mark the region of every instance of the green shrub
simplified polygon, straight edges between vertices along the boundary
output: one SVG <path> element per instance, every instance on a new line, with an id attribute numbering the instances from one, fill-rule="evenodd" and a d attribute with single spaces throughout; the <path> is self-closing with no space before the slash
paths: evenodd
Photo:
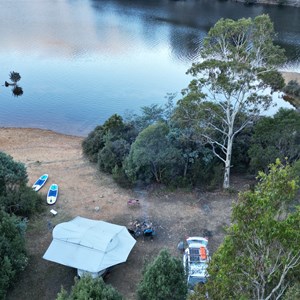
<path id="1" fill-rule="evenodd" d="M 128 154 L 130 149 L 130 145 L 126 140 L 122 139 L 119 139 L 115 141 L 110 141 L 106 142 L 105 146 L 99 151 L 98 156 L 98 166 L 100 170 L 111 174 L 115 166 L 121 167 L 124 160 Z"/>
<path id="2" fill-rule="evenodd" d="M 139 300 L 159 300 L 164 299 L 181 300 L 185 300 L 187 295 L 187 285 L 183 267 L 181 260 L 171 256 L 167 250 L 163 249 L 155 259 L 150 263 L 145 268 L 142 280 L 139 284 L 137 292 Z"/>
<path id="3" fill-rule="evenodd" d="M 296 283 L 287 288 L 287 290 L 283 298 L 283 300 L 291 300 L 300 299 L 300 283 L 298 282 L 296 282 Z"/>
<path id="4" fill-rule="evenodd" d="M 21 186 L 25 186 L 28 181 L 27 172 L 24 164 L 19 162 L 15 162 L 11 156 L 3 152 L 0 152 L 0 196 L 5 194 L 10 191 L 18 190 Z"/>
<path id="5" fill-rule="evenodd" d="M 118 167 L 117 164 L 112 171 L 112 176 L 115 182 L 117 182 L 121 187 L 126 188 L 131 188 L 133 186 L 132 183 L 127 176 L 122 167 Z"/>
<path id="6" fill-rule="evenodd" d="M 19 218 L 15 216 L 11 216 L 2 210 L 0 208 L 0 271 L 0 299 L 4 299 L 8 289 L 15 280 L 18 274 L 23 271 L 27 264 L 28 259 L 27 258 L 25 249 L 24 232 L 26 226 Z"/>
<path id="7" fill-rule="evenodd" d="M 91 162 L 97 162 L 99 157 L 99 152 L 110 142 L 114 142 L 118 140 L 123 140 L 130 145 L 135 139 L 137 135 L 136 129 L 130 124 L 124 123 L 122 117 L 114 113 L 102 126 L 97 126 L 88 136 L 88 137 L 83 140 L 82 145 L 83 150 L 84 154 L 88 157 Z M 114 147 L 117 148 L 118 146 L 118 142 Z M 114 166 L 110 168 L 111 170 Z"/>
<path id="8" fill-rule="evenodd" d="M 9 213 L 13 213 L 24 216 L 28 216 L 42 209 L 42 197 L 26 185 L 28 181 L 27 172 L 24 164 L 19 162 L 15 162 L 12 157 L 0 151 L 0 208 Z"/>
<path id="9" fill-rule="evenodd" d="M 110 285 L 105 284 L 102 277 L 96 278 L 94 279 L 90 276 L 85 276 L 80 279 L 75 278 L 75 283 L 71 291 L 70 295 L 62 288 L 60 293 L 58 293 L 56 300 L 122 300 L 123 298 L 119 292 Z"/>
<path id="10" fill-rule="evenodd" d="M 141 180 L 147 183 L 153 181 L 160 183 L 164 183 L 164 181 L 172 171 L 180 165 L 182 159 L 181 152 L 171 143 L 167 137 L 169 130 L 168 125 L 162 122 L 157 123 L 149 126 L 140 133 L 131 147 L 124 166 L 125 171 L 129 178 L 134 181 L 135 179 Z"/>
<path id="11" fill-rule="evenodd" d="M 294 80 L 290 80 L 292 81 L 289 81 L 287 85 L 284 87 L 283 91 L 288 94 L 291 95 L 298 97 L 300 97 L 300 86 L 298 82 Z"/>
<path id="12" fill-rule="evenodd" d="M 88 137 L 84 139 L 82 143 L 83 153 L 88 157 L 91 162 L 97 162 L 98 157 L 98 153 L 104 146 L 105 145 L 104 140 L 104 136 L 105 132 L 103 127 L 102 126 L 98 126 L 90 133 L 89 133 Z"/>
<path id="13" fill-rule="evenodd" d="M 22 216 L 30 216 L 36 212 L 40 212 L 46 207 L 42 204 L 44 203 L 42 196 L 31 189 L 32 188 L 27 186 L 23 186 L 16 190 L 10 191 L 5 194 L 7 195 L 0 196 L 0 204 L 6 212 L 11 213 Z"/>
<path id="14" fill-rule="evenodd" d="M 281 108 L 273 117 L 263 117 L 258 121 L 254 127 L 254 133 L 251 140 L 251 145 L 248 152 L 251 159 L 250 164 L 251 169 L 255 172 L 259 170 L 267 170 L 269 164 L 273 162 L 278 158 L 282 161 L 286 160 L 290 163 L 292 163 L 300 158 L 300 116 L 298 112 L 292 109 L 285 109 Z"/>

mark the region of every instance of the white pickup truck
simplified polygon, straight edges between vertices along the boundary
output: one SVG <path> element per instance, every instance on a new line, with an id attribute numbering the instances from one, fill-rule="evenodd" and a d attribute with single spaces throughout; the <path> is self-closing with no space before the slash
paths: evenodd
<path id="1" fill-rule="evenodd" d="M 202 237 L 190 237 L 186 239 L 187 247 L 184 252 L 183 257 L 183 262 L 185 273 L 186 273 L 188 286 L 192 291 L 196 284 L 201 283 L 206 283 L 208 276 L 207 269 L 210 258 L 209 256 L 209 252 L 207 248 L 208 240 Z"/>

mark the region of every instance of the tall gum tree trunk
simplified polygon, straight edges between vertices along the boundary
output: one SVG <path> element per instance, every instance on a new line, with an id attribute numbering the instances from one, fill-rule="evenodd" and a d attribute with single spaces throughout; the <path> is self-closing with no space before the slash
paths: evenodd
<path id="1" fill-rule="evenodd" d="M 225 165 L 224 176 L 223 187 L 224 189 L 228 189 L 230 186 L 230 176 L 231 160 L 232 152 L 233 136 L 231 135 L 228 139 L 226 155 Z"/>

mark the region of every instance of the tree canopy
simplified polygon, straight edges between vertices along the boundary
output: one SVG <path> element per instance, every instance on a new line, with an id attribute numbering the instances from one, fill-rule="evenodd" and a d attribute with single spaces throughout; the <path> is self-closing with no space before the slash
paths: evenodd
<path id="1" fill-rule="evenodd" d="M 15 162 L 12 157 L 0 151 L 0 208 L 4 209 L 6 212 L 18 214 L 19 215 L 28 216 L 33 213 L 40 210 L 42 207 L 42 200 L 41 195 L 38 194 L 26 185 L 28 181 L 27 171 L 23 163 Z"/>
<path id="2" fill-rule="evenodd" d="M 221 19 L 210 30 L 201 51 L 201 59 L 199 63 L 194 63 L 187 73 L 194 77 L 187 88 L 182 91 L 184 98 L 178 102 L 177 117 L 194 129 L 197 138 L 210 145 L 213 152 L 224 164 L 224 178 L 223 187 L 228 188 L 230 184 L 230 173 L 233 141 L 237 134 L 241 131 L 259 115 L 261 111 L 268 109 L 272 103 L 272 97 L 268 92 L 268 88 L 275 90 L 281 89 L 284 85 L 284 81 L 281 75 L 275 68 L 284 61 L 283 50 L 272 43 L 275 35 L 272 22 L 267 15 L 262 15 L 252 19 L 240 19 L 236 21 L 229 19 Z"/>
<path id="3" fill-rule="evenodd" d="M 287 159 L 290 164 L 300 159 L 300 116 L 298 112 L 292 109 L 280 109 L 273 117 L 262 117 L 255 125 L 253 134 L 250 143 L 249 155 L 251 160 L 250 164 L 252 169 L 256 172 L 260 170 L 267 170 L 269 164 L 273 162 L 278 158 L 283 161 Z"/>
<path id="4" fill-rule="evenodd" d="M 18 274 L 23 271 L 27 264 L 28 260 L 26 254 L 25 247 L 24 232 L 26 227 L 24 223 L 18 217 L 9 215 L 0 208 L 0 271 L 0 299 L 4 299 L 6 294 L 7 290 L 15 280 Z"/>
<path id="5" fill-rule="evenodd" d="M 259 172 L 258 183 L 254 189 L 241 194 L 237 203 L 233 206 L 232 219 L 232 224 L 228 229 L 224 242 L 213 255 L 208 271 L 210 275 L 209 280 L 205 287 L 211 299 L 278 299 L 283 296 L 289 286 L 296 282 L 299 278 L 300 252 L 298 245 L 300 241 L 300 208 L 294 204 L 296 194 L 299 190 L 298 178 L 293 178 L 292 168 L 288 165 L 284 166 L 278 159 L 275 164 L 270 165 L 268 173 Z M 204 290 L 199 290 L 199 297 L 194 295 L 193 299 L 203 299 Z"/>
<path id="6" fill-rule="evenodd" d="M 98 162 L 98 158 L 102 155 L 98 153 L 106 146 L 106 143 L 110 143 L 118 141 L 120 139 L 127 142 L 130 145 L 134 140 L 137 135 L 136 129 L 129 123 L 124 122 L 122 117 L 116 114 L 114 114 L 102 125 L 97 126 L 91 133 L 89 133 L 88 137 L 83 140 L 82 145 L 83 151 L 86 156 L 93 162 Z M 111 169 L 110 165 L 108 169 Z"/>
<path id="7" fill-rule="evenodd" d="M 137 290 L 138 294 L 138 298 L 141 300 L 166 300 L 164 299 L 182 300 L 186 299 L 187 291 L 187 285 L 183 267 L 182 262 L 176 258 L 172 257 L 167 250 L 163 249 L 155 259 L 150 263 L 145 268 L 142 280 L 139 285 Z"/>
<path id="8" fill-rule="evenodd" d="M 169 130 L 168 126 L 162 122 L 157 123 L 149 126 L 140 133 L 134 143 L 132 144 L 128 158 L 127 158 L 125 170 L 129 177 L 135 180 L 140 177 L 145 181 L 150 181 L 153 176 L 156 182 L 162 182 L 165 177 L 167 166 L 175 165 L 180 165 L 182 159 L 179 150 L 171 144 L 167 137 Z"/>
<path id="9" fill-rule="evenodd" d="M 28 180 L 27 176 L 27 172 L 24 164 L 14 161 L 12 157 L 0 151 L 0 271 L 0 299 L 4 299 L 7 290 L 15 280 L 18 274 L 26 267 L 28 259 L 26 255 L 24 238 L 26 227 L 26 222 L 15 215 L 28 216 L 42 208 L 42 200 L 41 196 L 26 185 Z"/>
<path id="10" fill-rule="evenodd" d="M 105 284 L 102 277 L 95 278 L 95 279 L 90 276 L 85 276 L 79 279 L 75 277 L 75 283 L 69 295 L 62 287 L 60 294 L 58 293 L 56 300 L 90 300 L 88 299 L 97 300 L 122 300 L 123 298 L 119 292 L 110 285 Z"/>
<path id="11" fill-rule="evenodd" d="M 12 191 L 26 184 L 28 180 L 27 173 L 26 169 L 23 163 L 15 162 L 12 157 L 3 152 L 0 152 L 0 195 L 2 195 L 10 191 Z"/>

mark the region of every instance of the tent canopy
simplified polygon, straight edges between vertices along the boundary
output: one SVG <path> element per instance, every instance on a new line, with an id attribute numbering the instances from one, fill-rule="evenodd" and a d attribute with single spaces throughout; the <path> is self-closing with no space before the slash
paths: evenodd
<path id="1" fill-rule="evenodd" d="M 87 271 L 87 272 L 96 273 L 109 267 L 126 261 L 129 254 L 136 242 L 134 238 L 129 233 L 126 227 L 105 222 L 83 218 L 78 216 L 71 221 L 59 224 L 53 229 L 53 240 L 43 257 L 44 259 L 68 266 Z"/>

